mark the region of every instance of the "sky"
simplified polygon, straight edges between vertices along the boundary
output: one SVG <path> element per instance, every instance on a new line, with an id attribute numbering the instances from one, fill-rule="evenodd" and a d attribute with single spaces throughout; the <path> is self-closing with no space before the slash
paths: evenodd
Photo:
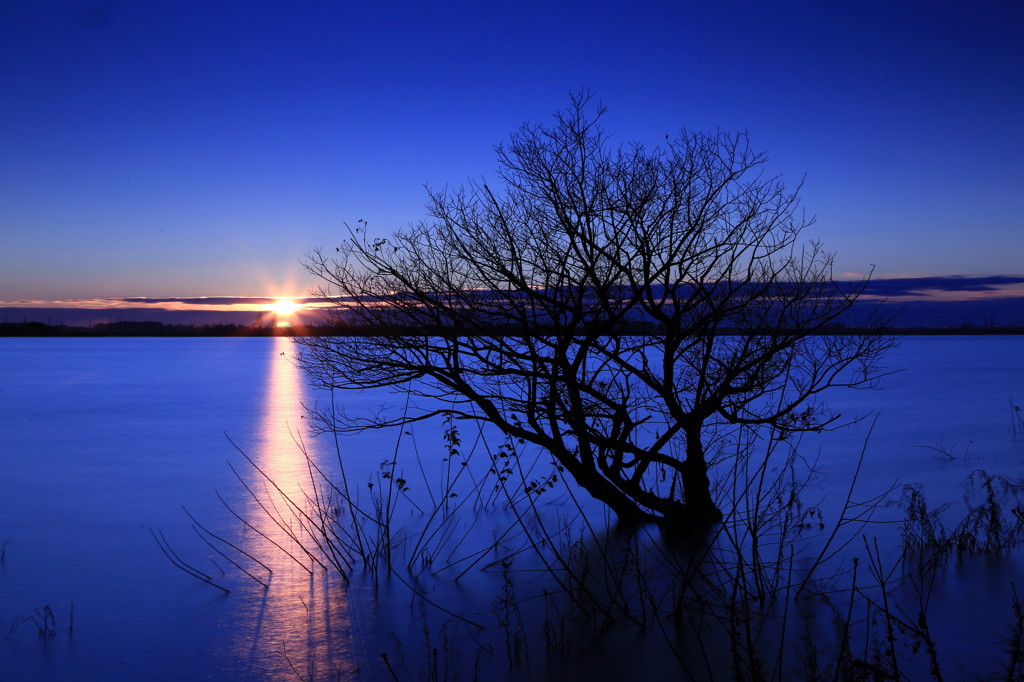
<path id="1" fill-rule="evenodd" d="M 494 147 L 525 122 L 548 122 L 574 91 L 589 87 L 609 110 L 603 124 L 616 141 L 654 144 L 681 129 L 744 131 L 769 158 L 768 169 L 801 188 L 802 206 L 817 222 L 805 234 L 835 253 L 837 277 L 926 278 L 933 293 L 957 297 L 988 281 L 988 296 L 1024 293 L 1024 3 L 1007 1 L 711 2 L 342 2 L 7 0 L 0 4 L 0 306 L 135 305 L 125 299 L 300 296 L 314 283 L 300 265 L 305 253 L 340 242 L 345 224 L 363 219 L 381 236 L 424 217 L 425 189 L 495 177 Z"/>

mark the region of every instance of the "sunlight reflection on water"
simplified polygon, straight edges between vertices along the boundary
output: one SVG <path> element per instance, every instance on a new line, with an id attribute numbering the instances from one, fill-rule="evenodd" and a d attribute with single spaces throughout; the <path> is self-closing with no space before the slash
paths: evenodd
<path id="1" fill-rule="evenodd" d="M 305 554 L 301 544 L 309 544 L 309 536 L 305 534 L 313 487 L 307 455 L 321 467 L 302 405 L 310 397 L 300 369 L 295 364 L 290 340 L 279 336 L 272 345 L 257 444 L 250 456 L 265 477 L 256 472 L 248 483 L 253 493 L 241 513 L 259 532 L 247 528 L 241 548 L 271 570 L 266 589 L 253 582 L 249 589 L 237 653 L 270 679 L 317 679 L 345 675 L 354 658 L 351 648 L 349 609 L 345 591 Z M 252 572 L 262 579 L 267 573 L 257 566 Z"/>

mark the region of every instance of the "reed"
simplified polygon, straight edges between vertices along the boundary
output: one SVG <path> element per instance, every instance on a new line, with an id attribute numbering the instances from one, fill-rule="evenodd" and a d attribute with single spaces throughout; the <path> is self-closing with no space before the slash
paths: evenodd
<path id="1" fill-rule="evenodd" d="M 1016 440 L 1024 439 L 1024 412 L 1019 405 L 1015 404 L 1012 398 L 1010 400 L 1010 420 L 1012 437 Z"/>
<path id="2" fill-rule="evenodd" d="M 393 452 L 361 486 L 345 472 L 342 441 L 336 441 L 336 471 L 328 473 L 306 451 L 308 482 L 300 496 L 286 494 L 249 457 L 250 473 L 235 472 L 270 524 L 287 535 L 287 543 L 259 536 L 311 573 L 328 572 L 345 584 L 360 581 L 401 587 L 416 606 L 423 646 L 398 645 L 380 655 L 384 672 L 393 679 L 483 679 L 500 670 L 511 679 L 551 675 L 586 661 L 596 651 L 619 651 L 623 658 L 638 654 L 621 643 L 639 636 L 669 674 L 688 679 L 935 679 L 948 677 L 947 645 L 934 627 L 933 589 L 952 557 L 962 561 L 1015 552 L 1024 538 L 1021 482 L 976 470 L 964 483 L 964 513 L 958 518 L 952 504 L 929 507 L 923 488 L 913 485 L 862 495 L 855 474 L 838 506 L 813 497 L 818 464 L 801 456 L 801 441 L 741 431 L 720 443 L 716 456 L 730 464 L 715 488 L 728 514 L 704 535 L 665 524 L 622 527 L 594 512 L 553 463 L 506 438 L 491 443 L 481 428 L 468 435 L 449 417 L 438 445 L 423 447 L 411 430 L 403 432 Z M 471 573 L 495 575 L 495 592 L 470 603 L 446 603 L 429 588 L 430 581 L 461 581 Z M 1024 617 L 1014 588 L 1000 676 L 1019 680 L 1024 670 Z M 194 529 L 242 571 L 261 584 L 258 559 L 193 519 Z M 899 545 L 887 548 L 877 540 L 875 516 L 894 507 L 900 513 Z M 154 533 L 171 562 L 200 580 L 211 578 L 183 561 Z M 263 525 L 233 511 L 248 532 Z M 442 466 L 426 466 L 434 451 Z"/>
<path id="3" fill-rule="evenodd" d="M 8 621 L 0 620 L 0 632 L 4 633 L 4 639 L 13 640 L 23 628 L 35 632 L 39 640 L 48 641 L 56 639 L 62 629 L 58 622 L 57 614 L 52 604 L 48 604 L 35 608 L 32 615 L 17 614 Z M 75 605 L 73 601 L 69 603 L 66 633 L 69 640 L 74 636 Z"/>

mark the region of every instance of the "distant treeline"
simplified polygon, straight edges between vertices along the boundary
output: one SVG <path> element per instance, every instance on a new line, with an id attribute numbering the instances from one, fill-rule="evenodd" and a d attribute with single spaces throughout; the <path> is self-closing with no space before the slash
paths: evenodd
<path id="1" fill-rule="evenodd" d="M 122 321 L 124 322 L 100 323 L 88 327 L 82 326 L 48 325 L 40 322 L 0 323 L 0 336 L 43 337 L 101 337 L 105 336 L 176 337 L 206 336 L 210 337 L 229 336 L 268 336 L 280 334 L 280 330 L 232 324 L 198 325 L 167 324 L 151 321 Z"/>
<path id="2" fill-rule="evenodd" d="M 429 335 L 434 336 L 496 335 L 505 336 L 545 336 L 556 333 L 556 329 L 536 328 L 527 330 L 504 326 L 478 326 L 474 329 L 386 327 L 350 326 L 352 325 L 273 327 L 231 324 L 201 325 L 168 324 L 152 321 L 123 321 L 108 323 L 99 323 L 89 327 L 80 326 L 48 325 L 40 322 L 0 323 L 0 336 L 13 337 L 103 337 L 107 336 L 136 337 L 319 336 Z M 888 333 L 898 335 L 995 335 L 1024 334 L 1024 327 L 1010 325 L 1005 327 L 964 325 L 953 327 L 864 329 L 837 323 L 822 330 L 822 334 Z M 658 334 L 659 330 L 653 325 L 634 323 L 613 329 L 591 330 L 606 334 Z M 749 333 L 753 330 L 721 330 L 717 333 L 728 334 Z"/>

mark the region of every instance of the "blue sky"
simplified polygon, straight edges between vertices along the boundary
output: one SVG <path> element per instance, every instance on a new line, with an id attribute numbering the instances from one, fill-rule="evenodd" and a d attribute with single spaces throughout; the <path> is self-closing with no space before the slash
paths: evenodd
<path id="1" fill-rule="evenodd" d="M 589 86 L 609 108 L 605 126 L 619 140 L 655 143 L 682 128 L 745 130 L 770 159 L 768 168 L 795 183 L 804 178 L 803 207 L 818 220 L 806 234 L 837 253 L 837 273 L 865 273 L 873 264 L 881 278 L 1024 275 L 1024 2 L 665 2 L 381 3 L 8 0 L 0 8 L 0 301 L 62 301 L 101 298 L 300 295 L 311 282 L 298 264 L 304 253 L 339 240 L 343 223 L 363 219 L 382 234 L 423 217 L 424 185 L 456 185 L 495 174 L 494 146 L 525 121 L 543 121 L 568 102 L 568 92 Z"/>

